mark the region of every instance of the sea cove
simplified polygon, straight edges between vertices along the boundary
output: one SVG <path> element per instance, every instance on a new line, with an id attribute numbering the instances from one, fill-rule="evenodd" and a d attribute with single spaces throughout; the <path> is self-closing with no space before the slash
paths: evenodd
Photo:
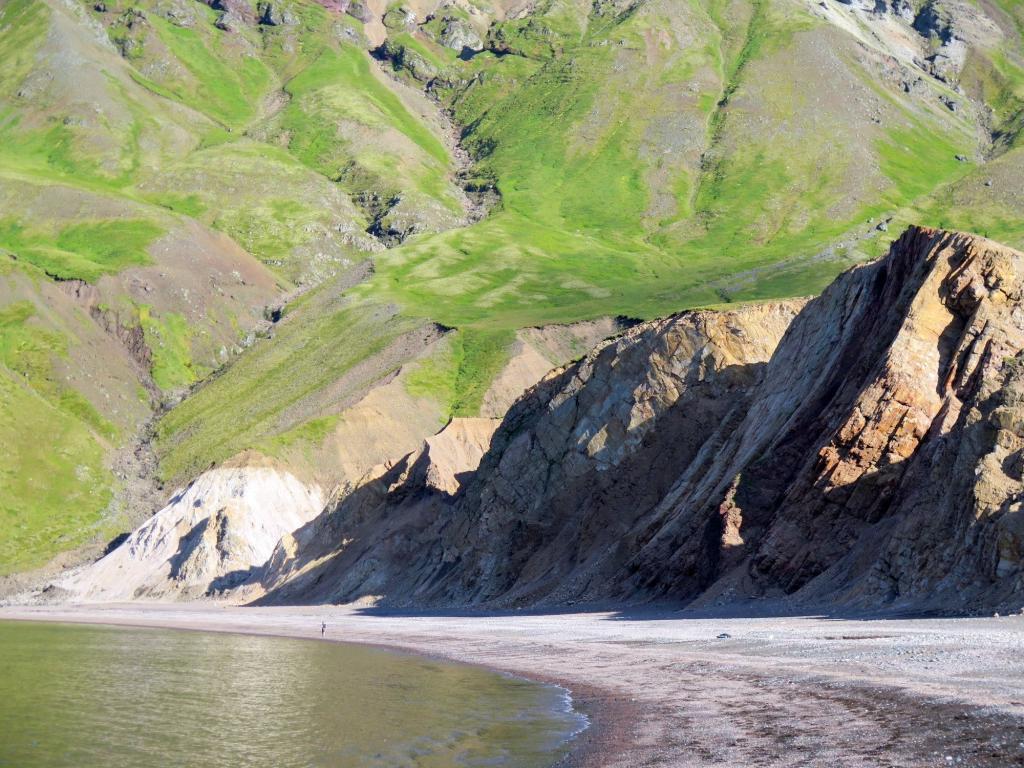
<path id="1" fill-rule="evenodd" d="M 119 766 L 124 768 L 270 766 L 275 768 L 369 766 L 548 766 L 560 758 L 585 720 L 570 709 L 565 691 L 477 668 L 349 644 L 229 634 L 0 621 L 0 767 Z"/>

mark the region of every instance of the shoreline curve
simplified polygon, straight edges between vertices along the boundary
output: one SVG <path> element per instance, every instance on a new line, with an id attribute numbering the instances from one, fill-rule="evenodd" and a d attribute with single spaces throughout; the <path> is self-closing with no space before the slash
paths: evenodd
<path id="1" fill-rule="evenodd" d="M 411 613 L 346 606 L 241 607 L 215 603 L 135 603 L 118 605 L 0 606 L 0 619 L 55 621 L 224 632 L 319 640 L 320 620 L 328 622 L 328 640 L 369 645 L 486 668 L 569 690 L 576 711 L 587 716 L 591 725 L 576 737 L 560 768 L 623 768 L 634 765 L 657 766 L 860 766 L 877 765 L 880 758 L 907 768 L 957 762 L 988 768 L 1024 763 L 1024 618 L 903 619 L 885 618 L 841 619 L 824 616 L 697 616 L 673 610 L 479 614 L 463 612 Z"/>

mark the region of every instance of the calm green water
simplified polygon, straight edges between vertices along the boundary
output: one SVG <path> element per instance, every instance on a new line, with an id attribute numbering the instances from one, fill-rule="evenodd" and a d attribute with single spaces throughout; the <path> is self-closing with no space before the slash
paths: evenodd
<path id="1" fill-rule="evenodd" d="M 570 737 L 582 727 L 582 718 L 568 709 L 563 691 L 474 668 L 447 664 L 359 646 L 270 638 L 153 630 L 0 622 L 0 766 L 22 767 L 212 768 L 338 766 L 524 766 L 550 766 L 567 751 Z"/>

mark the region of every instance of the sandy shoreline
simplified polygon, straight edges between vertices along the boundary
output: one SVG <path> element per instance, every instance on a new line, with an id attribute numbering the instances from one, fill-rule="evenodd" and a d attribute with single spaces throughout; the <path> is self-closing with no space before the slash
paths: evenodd
<path id="1" fill-rule="evenodd" d="M 341 607 L 245 608 L 204 604 L 168 605 L 136 604 L 115 606 L 0 607 L 0 618 L 115 624 L 318 638 L 321 619 L 328 623 L 328 639 L 385 646 L 488 667 L 565 686 L 593 724 L 581 736 L 567 765 L 606 768 L 625 766 L 845 766 L 1024 765 L 1024 617 L 855 621 L 820 618 L 696 619 L 673 613 L 622 615 L 611 613 L 482 616 L 403 615 Z"/>

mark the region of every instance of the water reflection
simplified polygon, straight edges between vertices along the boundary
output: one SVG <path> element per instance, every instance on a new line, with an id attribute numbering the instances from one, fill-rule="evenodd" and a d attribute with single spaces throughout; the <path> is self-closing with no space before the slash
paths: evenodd
<path id="1" fill-rule="evenodd" d="M 325 766 L 405 766 L 420 768 L 499 765 L 531 767 L 551 765 L 566 752 L 568 739 L 582 724 L 579 716 L 567 710 L 562 691 L 470 667 L 451 665 L 364 647 L 272 638 L 150 630 L 0 622 L 0 765 L 21 768 L 64 766 L 124 766 L 128 768 L 272 766 L 278 768 Z"/>

